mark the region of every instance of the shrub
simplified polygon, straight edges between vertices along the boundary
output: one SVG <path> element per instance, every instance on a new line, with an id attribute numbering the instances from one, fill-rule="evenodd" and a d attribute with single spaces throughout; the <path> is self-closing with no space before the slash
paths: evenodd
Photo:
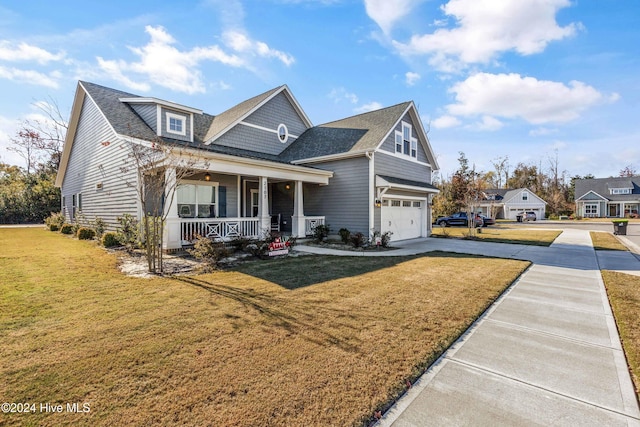
<path id="1" fill-rule="evenodd" d="M 119 224 L 116 229 L 117 234 L 119 242 L 123 245 L 130 249 L 136 246 L 138 242 L 139 233 L 138 230 L 138 222 L 134 216 L 129 214 L 125 214 L 121 217 L 116 217 Z"/>
<path id="2" fill-rule="evenodd" d="M 61 228 L 65 221 L 65 216 L 61 213 L 51 213 L 51 215 L 45 219 L 45 223 L 51 232 L 52 231 L 57 231 Z"/>
<path id="3" fill-rule="evenodd" d="M 107 232 L 102 235 L 102 237 L 101 242 L 104 247 L 108 248 L 112 247 L 119 246 L 121 245 L 120 241 L 119 241 L 117 233 L 113 232 Z"/>
<path id="4" fill-rule="evenodd" d="M 94 221 L 92 223 L 92 227 L 95 231 L 98 238 L 101 238 L 104 232 L 106 227 L 106 223 L 105 222 L 102 218 L 98 217 L 96 217 Z"/>
<path id="5" fill-rule="evenodd" d="M 351 234 L 349 230 L 345 228 L 341 228 L 338 233 L 339 233 L 340 236 L 343 243 L 348 244 Z"/>
<path id="6" fill-rule="evenodd" d="M 313 237 L 316 242 L 321 242 L 326 238 L 327 238 L 330 232 L 330 226 L 328 225 L 320 224 L 315 227 L 313 231 Z"/>
<path id="7" fill-rule="evenodd" d="M 358 233 L 352 234 L 350 237 L 350 241 L 353 246 L 357 248 L 362 247 L 363 247 L 366 241 L 365 237 L 364 237 L 363 233 L 359 232 Z"/>
<path id="8" fill-rule="evenodd" d="M 60 227 L 60 231 L 62 234 L 66 234 L 70 235 L 73 234 L 73 226 L 72 224 L 65 223 Z"/>
<path id="9" fill-rule="evenodd" d="M 93 229 L 86 227 L 80 227 L 78 230 L 76 236 L 77 234 L 78 239 L 83 240 L 91 240 L 95 237 L 96 233 Z"/>
<path id="10" fill-rule="evenodd" d="M 215 241 L 207 237 L 197 236 L 197 240 L 194 244 L 194 248 L 187 251 L 197 259 L 205 262 L 214 268 L 220 260 L 229 256 L 230 252 L 223 242 Z"/>

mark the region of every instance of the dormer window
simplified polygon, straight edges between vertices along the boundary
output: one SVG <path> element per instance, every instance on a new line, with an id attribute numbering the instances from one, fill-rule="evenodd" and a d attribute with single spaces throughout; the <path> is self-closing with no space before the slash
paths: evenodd
<path id="1" fill-rule="evenodd" d="M 167 122 L 166 120 L 167 126 L 167 132 L 169 133 L 178 134 L 183 136 L 186 135 L 185 117 L 174 113 L 167 112 L 166 114 Z"/>
<path id="2" fill-rule="evenodd" d="M 614 195 L 631 194 L 632 194 L 632 189 L 630 188 L 610 188 L 610 194 Z"/>

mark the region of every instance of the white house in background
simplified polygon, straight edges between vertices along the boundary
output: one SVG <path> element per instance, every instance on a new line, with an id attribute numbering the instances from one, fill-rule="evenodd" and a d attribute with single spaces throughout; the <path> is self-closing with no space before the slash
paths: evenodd
<path id="1" fill-rule="evenodd" d="M 575 181 L 575 191 L 576 215 L 584 217 L 638 217 L 640 210 L 640 177 L 617 177 L 613 178 L 587 179 L 580 179 Z"/>
<path id="2" fill-rule="evenodd" d="M 521 212 L 526 211 L 532 211 L 536 214 L 536 218 L 541 219 L 545 218 L 546 201 L 539 197 L 527 188 L 520 188 L 518 189 L 491 189 L 483 191 L 484 197 L 480 204 L 480 209 L 485 215 L 499 219 L 507 219 L 516 220 L 516 216 Z"/>
<path id="3" fill-rule="evenodd" d="M 439 190 L 432 185 L 432 173 L 438 165 L 416 108 L 412 101 L 320 125 L 314 126 L 285 84 L 244 101 L 214 117 L 195 108 L 151 97 L 143 97 L 87 82 L 78 82 L 56 184 L 61 188 L 63 214 L 72 222 L 80 212 L 90 221 L 100 216 L 112 229 L 116 224 L 116 218 L 127 213 L 141 218 L 141 207 L 134 188 L 127 185 L 122 175 L 128 174 L 126 181 L 137 182 L 136 170 L 122 172 L 122 166 L 132 144 L 152 144 L 158 140 L 181 148 L 199 161 L 190 165 L 190 178 L 178 182 L 175 199 L 163 206 L 167 214 L 165 248 L 174 249 L 190 243 L 196 234 L 219 239 L 229 239 L 242 236 L 257 237 L 273 229 L 296 236 L 306 236 L 319 224 L 329 224 L 334 232 L 342 228 L 369 236 L 375 231 L 393 233 L 392 240 L 429 236 L 431 229 L 431 198 Z M 177 175 L 175 169 L 159 167 L 157 176 L 175 182 Z"/>

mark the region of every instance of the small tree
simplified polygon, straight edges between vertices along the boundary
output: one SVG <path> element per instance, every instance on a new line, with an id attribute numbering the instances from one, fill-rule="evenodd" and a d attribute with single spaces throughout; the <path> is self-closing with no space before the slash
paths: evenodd
<path id="1" fill-rule="evenodd" d="M 199 159 L 184 146 L 170 144 L 159 138 L 153 141 L 128 140 L 124 146 L 128 150 L 120 170 L 122 178 L 128 186 L 134 188 L 143 213 L 141 225 L 143 248 L 147 257 L 149 271 L 153 273 L 163 273 L 163 245 L 164 227 L 168 212 L 165 206 L 170 206 L 173 202 L 177 188 L 181 180 L 196 173 L 195 167 L 207 169 L 209 163 Z"/>

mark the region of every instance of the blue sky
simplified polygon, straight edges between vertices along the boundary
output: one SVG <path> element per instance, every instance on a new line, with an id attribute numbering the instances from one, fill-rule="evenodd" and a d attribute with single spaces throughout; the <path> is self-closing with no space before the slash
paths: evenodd
<path id="1" fill-rule="evenodd" d="M 4 0 L 0 5 L 0 161 L 20 164 L 20 159 L 4 149 L 15 134 L 21 120 L 40 118 L 35 103 L 55 99 L 64 115 L 69 115 L 77 80 L 85 80 L 137 94 L 165 99 L 217 114 L 250 97 L 286 83 L 315 125 L 408 100 L 415 101 L 445 177 L 457 169 L 460 150 L 478 170 L 493 170 L 492 160 L 508 156 L 512 170 L 518 162 L 549 168 L 551 159 L 557 156 L 560 169 L 571 175 L 615 176 L 629 163 L 640 171 L 640 3 L 636 0 L 265 0 L 217 0 L 162 2 L 148 0 L 95 2 L 69 0 L 60 2 Z"/>

